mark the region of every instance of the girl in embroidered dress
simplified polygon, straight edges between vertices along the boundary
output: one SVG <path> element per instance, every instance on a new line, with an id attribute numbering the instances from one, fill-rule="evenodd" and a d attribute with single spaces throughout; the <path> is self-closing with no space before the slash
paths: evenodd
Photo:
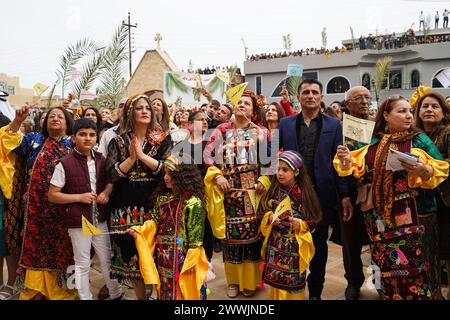
<path id="1" fill-rule="evenodd" d="M 448 177 L 448 162 L 444 161 L 437 148 L 424 133 L 419 133 L 413 126 L 413 117 L 410 105 L 406 99 L 400 96 L 392 96 L 381 104 L 377 114 L 374 135 L 370 144 L 360 149 L 350 152 L 346 146 L 339 146 L 333 164 L 341 177 L 353 174 L 356 178 L 363 178 L 366 188 L 360 190 L 361 208 L 364 213 L 366 228 L 371 241 L 372 263 L 379 289 L 385 299 L 404 300 L 426 300 L 439 298 L 438 247 L 437 223 L 436 216 L 437 206 L 433 190 Z M 391 149 L 410 154 L 417 159 L 413 162 L 401 162 L 402 170 L 387 170 L 388 158 Z"/>
<path id="2" fill-rule="evenodd" d="M 271 300 L 303 300 L 306 276 L 306 270 L 314 254 L 314 247 L 311 233 L 321 219 L 322 215 L 319 201 L 304 166 L 301 156 L 296 151 L 284 151 L 279 157 L 277 173 L 266 196 L 262 200 L 262 204 L 265 214 L 261 224 L 261 231 L 265 238 L 264 244 L 261 252 L 264 262 L 263 281 L 271 286 Z M 284 203 L 290 205 L 284 210 L 277 210 L 278 206 L 282 207 Z"/>
<path id="3" fill-rule="evenodd" d="M 128 230 L 135 238 L 141 264 L 141 272 L 146 284 L 153 284 L 157 286 L 158 300 L 195 300 L 206 299 L 206 291 L 203 285 L 208 269 L 208 261 L 202 244 L 204 229 L 204 224 L 206 215 L 203 202 L 204 196 L 204 185 L 199 170 L 195 164 L 180 164 L 177 159 L 171 156 L 164 163 L 165 174 L 164 178 L 165 186 L 154 193 L 158 195 L 151 219 L 142 226 L 134 227 Z M 155 267 L 154 254 L 155 248 L 157 262 Z"/>

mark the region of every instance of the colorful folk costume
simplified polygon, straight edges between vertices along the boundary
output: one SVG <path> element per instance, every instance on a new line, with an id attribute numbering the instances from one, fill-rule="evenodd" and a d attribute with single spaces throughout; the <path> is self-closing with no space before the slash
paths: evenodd
<path id="1" fill-rule="evenodd" d="M 206 300 L 206 291 L 203 285 L 208 269 L 208 261 L 202 243 L 206 213 L 201 199 L 186 192 L 180 197 L 175 197 L 172 193 L 159 197 L 152 213 L 152 219 L 146 222 L 144 226 L 132 227 L 137 233 L 136 244 L 139 254 L 141 271 L 145 284 L 153 284 L 157 285 L 158 300 Z M 169 168 L 176 170 L 176 163 L 169 158 L 164 164 Z M 156 264 L 153 257 L 156 256 Z"/>
<path id="2" fill-rule="evenodd" d="M 391 134 L 381 134 L 373 139 L 371 144 L 351 152 L 352 168 L 348 170 L 342 171 L 340 161 L 335 157 L 334 165 L 340 176 L 347 176 L 352 174 L 357 178 L 364 177 L 368 191 L 367 196 L 363 196 L 362 208 L 366 206 L 365 217 L 366 228 L 371 242 L 372 258 L 375 280 L 385 299 L 404 300 L 424 300 L 435 299 L 439 285 L 436 211 L 437 207 L 433 189 L 448 177 L 448 162 L 441 161 L 442 157 L 427 135 L 405 132 Z M 417 156 L 426 164 L 433 168 L 433 176 L 428 180 L 423 182 L 422 178 L 409 176 L 405 170 L 392 172 L 385 169 L 389 149 L 393 149 L 403 152 L 409 152 Z"/>
<path id="3" fill-rule="evenodd" d="M 271 211 L 266 212 L 261 224 L 261 231 L 265 238 L 261 252 L 264 262 L 263 281 L 271 287 L 270 299 L 274 300 L 304 300 L 305 295 L 306 275 L 306 271 L 313 256 L 315 251 L 311 231 L 315 227 L 314 223 L 310 222 L 305 219 L 305 209 L 302 204 L 302 191 L 296 182 L 292 187 L 286 189 L 279 185 L 275 187 L 273 194 L 273 198 L 269 200 L 269 204 Z M 278 218 L 280 221 L 280 225 L 274 225 L 269 222 L 270 215 L 273 215 L 280 204 L 288 197 L 291 204 L 291 210 L 282 213 Z M 285 161 L 294 170 L 299 169 L 303 165 L 301 159 L 289 151 L 281 154 L 280 161 Z M 295 218 L 300 219 L 300 229 L 295 231 L 289 221 L 289 218 Z"/>
<path id="4" fill-rule="evenodd" d="M 256 130 L 247 128 L 238 129 L 230 122 L 218 126 L 209 140 L 204 153 L 206 164 L 214 164 L 209 167 L 204 180 L 206 193 L 208 217 L 215 237 L 222 239 L 225 270 L 228 285 L 239 285 L 239 291 L 249 290 L 254 291 L 261 280 L 261 272 L 259 265 L 261 258 L 261 239 L 258 233 L 260 222 L 262 217 L 257 215 L 257 204 L 261 197 L 256 195 L 255 184 L 259 181 L 268 189 L 270 182 L 268 178 L 264 176 L 260 177 L 260 171 L 261 167 L 258 163 Z M 228 181 L 232 190 L 225 195 L 216 184 L 215 179 L 219 174 L 224 176 Z M 267 130 L 260 128 L 264 135 L 264 141 L 268 141 L 268 134 Z M 214 161 L 213 157 L 219 160 Z"/>
<path id="5" fill-rule="evenodd" d="M 30 133 L 24 136 L 21 132 L 14 133 L 9 131 L 9 126 L 1 129 L 2 148 L 4 153 L 4 142 L 16 138 L 16 143 L 13 153 L 26 161 L 26 168 L 30 174 L 25 207 L 25 214 L 22 249 L 19 263 L 21 267 L 25 269 L 27 273 L 19 275 L 19 281 L 24 280 L 25 291 L 21 294 L 20 299 L 25 300 L 31 299 L 39 293 L 51 300 L 74 299 L 76 295 L 76 290 L 67 290 L 66 285 L 66 276 L 67 268 L 73 264 L 73 256 L 71 242 L 67 230 L 63 227 L 61 215 L 56 207 L 48 202 L 47 195 L 50 184 L 50 180 L 56 165 L 61 158 L 69 153 L 73 145 L 68 136 L 62 138 L 58 141 L 50 137 L 46 137 L 39 133 Z M 10 170 L 10 181 L 12 188 L 14 170 Z M 8 167 L 13 163 L 9 162 Z"/>
<path id="6" fill-rule="evenodd" d="M 106 163 L 107 182 L 115 184 L 109 201 L 110 211 L 110 231 L 124 231 L 133 226 L 140 226 L 151 217 L 152 204 L 148 201 L 155 188 L 162 179 L 162 161 L 167 155 L 171 146 L 170 136 L 166 136 L 162 131 L 152 131 L 148 130 L 146 141 L 143 146 L 143 152 L 161 163 L 154 172 L 138 159 L 126 175 L 120 171 L 119 165 L 129 157 L 129 147 L 131 143 L 131 133 L 122 134 L 114 138 L 110 143 L 108 149 L 108 158 Z M 133 237 L 128 234 L 112 234 L 111 241 L 113 255 L 111 262 L 111 278 L 126 283 L 143 279 L 139 269 L 139 259 Z"/>

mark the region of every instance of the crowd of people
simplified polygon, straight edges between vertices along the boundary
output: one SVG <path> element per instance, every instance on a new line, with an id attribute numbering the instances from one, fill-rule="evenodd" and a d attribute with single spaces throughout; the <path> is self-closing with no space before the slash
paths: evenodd
<path id="1" fill-rule="evenodd" d="M 293 51 L 285 52 L 287 51 L 276 53 L 272 53 L 268 54 L 266 53 L 258 54 L 254 54 L 246 58 L 249 61 L 253 61 L 266 60 L 280 58 L 295 56 L 301 56 L 320 55 L 345 52 L 349 50 L 346 46 L 342 46 L 341 48 L 337 47 L 331 50 L 323 48 L 317 49 L 319 48 L 310 48 Z"/>
<path id="2" fill-rule="evenodd" d="M 374 49 L 378 50 L 389 49 L 397 49 L 412 45 L 417 45 L 435 43 L 446 42 L 450 41 L 450 34 L 440 35 L 416 35 L 413 29 L 409 29 L 405 33 L 399 34 L 394 33 L 383 35 L 375 35 L 361 36 L 353 42 L 344 44 L 342 47 L 336 47 L 332 49 L 320 48 L 310 48 L 286 52 L 253 54 L 247 57 L 247 61 L 256 61 L 299 56 L 322 55 L 328 55 L 338 53 L 342 53 L 355 50 L 361 50 Z M 448 26 L 448 13 L 447 11 L 447 21 Z"/>
<path id="3" fill-rule="evenodd" d="M 160 300 L 207 300 L 209 283 L 216 277 L 211 262 L 214 251 L 222 251 L 227 286 L 223 288 L 230 298 L 253 296 L 263 282 L 269 286 L 271 300 L 305 299 L 306 288 L 309 300 L 320 300 L 324 289 L 329 240 L 341 244 L 347 283 L 345 299 L 357 300 L 365 279 L 361 257 L 362 246 L 369 243 L 380 295 L 387 300 L 425 300 L 442 299 L 441 274 L 450 267 L 450 186 L 448 178 L 450 155 L 450 100 L 433 91 L 419 90 L 411 100 L 391 95 L 376 111 L 369 106 L 373 98 L 365 87 L 351 87 L 343 101 L 335 101 L 327 108 L 323 102 L 323 86 L 318 80 L 306 79 L 297 87 L 301 112 L 292 109 L 287 90 L 283 89 L 281 102 L 268 103 L 247 89 L 235 105 L 219 103 L 205 90 L 203 94 L 209 102 L 196 111 L 168 104 L 161 98 L 151 98 L 141 94 L 122 99 L 111 117 L 112 112 L 91 107 L 81 110 L 69 110 L 65 105 L 52 107 L 37 116 L 31 130 L 24 123 L 30 119 L 30 106 L 0 115 L 0 197 L 1 229 L 0 246 L 1 266 L 6 261 L 8 280 L 1 278 L 0 299 L 8 299 L 19 291 L 21 300 L 93 300 L 89 279 L 92 256 L 97 254 L 105 284 L 99 298 L 123 299 L 125 285 L 133 286 L 136 299 L 147 300 L 149 287 L 154 287 Z M 342 112 L 358 118 L 375 120 L 375 129 L 370 145 L 342 138 Z M 390 149 L 413 154 L 417 160 L 413 163 L 402 163 L 402 170 L 393 172 L 385 168 Z M 74 266 L 76 291 L 68 284 L 70 266 Z M 92 226 L 98 231 L 86 236 L 86 226 Z"/>
<path id="4" fill-rule="evenodd" d="M 225 67 L 213 66 L 211 68 L 208 66 L 204 68 L 199 68 L 195 70 L 189 69 L 186 71 L 189 73 L 196 73 L 200 74 L 205 75 L 215 74 L 217 72 L 215 71 L 220 72 L 225 71 L 223 72 L 228 72 L 233 68 L 229 66 Z M 236 73 L 237 75 L 241 75 L 241 71 L 240 68 L 237 68 Z M 184 70 L 181 71 L 184 72 Z"/>

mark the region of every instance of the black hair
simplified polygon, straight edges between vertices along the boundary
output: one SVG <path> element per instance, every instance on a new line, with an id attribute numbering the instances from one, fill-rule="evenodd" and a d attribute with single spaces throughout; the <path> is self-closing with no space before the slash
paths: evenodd
<path id="1" fill-rule="evenodd" d="M 315 84 L 319 85 L 320 89 L 320 92 L 322 95 L 323 91 L 323 86 L 321 82 L 315 79 L 311 79 L 307 78 L 303 80 L 302 81 L 298 87 L 297 93 L 299 94 L 301 89 L 304 84 Z"/>
<path id="2" fill-rule="evenodd" d="M 192 112 L 189 116 L 188 120 L 190 123 L 194 122 L 196 116 L 201 113 L 206 114 L 202 111 L 194 111 L 196 112 Z"/>
<path id="3" fill-rule="evenodd" d="M 220 107 L 221 105 L 221 104 L 218 100 L 212 99 L 214 100 L 211 100 L 210 104 L 213 106 L 217 106 Z"/>
<path id="4" fill-rule="evenodd" d="M 338 100 L 334 101 L 329 105 L 331 106 L 336 103 L 339 104 L 340 107 L 342 107 L 342 101 L 336 101 Z"/>
<path id="5" fill-rule="evenodd" d="M 97 119 L 96 125 L 99 127 L 100 127 L 103 121 L 102 117 L 100 113 L 96 107 L 91 107 L 93 106 L 89 107 L 88 106 L 85 110 L 84 108 L 82 116 L 84 119 L 88 110 L 93 110 L 96 115 Z"/>
<path id="6" fill-rule="evenodd" d="M 48 121 L 50 114 L 53 110 L 58 109 L 62 111 L 65 117 L 66 123 L 66 130 L 65 134 L 70 136 L 72 133 L 73 121 L 73 117 L 64 107 L 60 106 L 56 106 L 49 109 L 47 113 L 43 124 L 41 133 L 45 136 L 43 137 L 47 137 L 49 136 L 47 126 Z"/>
<path id="7" fill-rule="evenodd" d="M 80 119 L 75 121 L 73 126 L 72 133 L 74 135 L 76 135 L 79 130 L 84 129 L 93 129 L 97 134 L 97 127 L 96 123 L 92 120 L 88 118 L 82 118 Z"/>

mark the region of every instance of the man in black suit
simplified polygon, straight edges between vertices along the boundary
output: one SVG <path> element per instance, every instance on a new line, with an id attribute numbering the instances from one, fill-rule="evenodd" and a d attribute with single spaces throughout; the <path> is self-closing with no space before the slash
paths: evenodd
<path id="1" fill-rule="evenodd" d="M 329 226 L 333 226 L 333 231 L 340 231 L 338 209 L 341 204 L 343 208 L 344 221 L 349 220 L 354 212 L 349 196 L 349 188 L 347 179 L 339 177 L 332 164 L 337 148 L 343 142 L 342 129 L 339 120 L 321 113 L 320 109 L 323 87 L 319 81 L 312 79 L 304 79 L 298 89 L 298 99 L 301 103 L 302 110 L 299 114 L 282 119 L 279 126 L 280 146 L 284 151 L 293 150 L 299 152 L 303 157 L 305 166 L 319 198 L 323 215 L 323 220 L 316 227 L 312 234 L 315 248 L 315 254 L 310 264 L 310 273 L 307 279 L 310 300 L 320 300 L 325 280 L 326 265 L 328 254 L 327 241 L 329 237 Z"/>

